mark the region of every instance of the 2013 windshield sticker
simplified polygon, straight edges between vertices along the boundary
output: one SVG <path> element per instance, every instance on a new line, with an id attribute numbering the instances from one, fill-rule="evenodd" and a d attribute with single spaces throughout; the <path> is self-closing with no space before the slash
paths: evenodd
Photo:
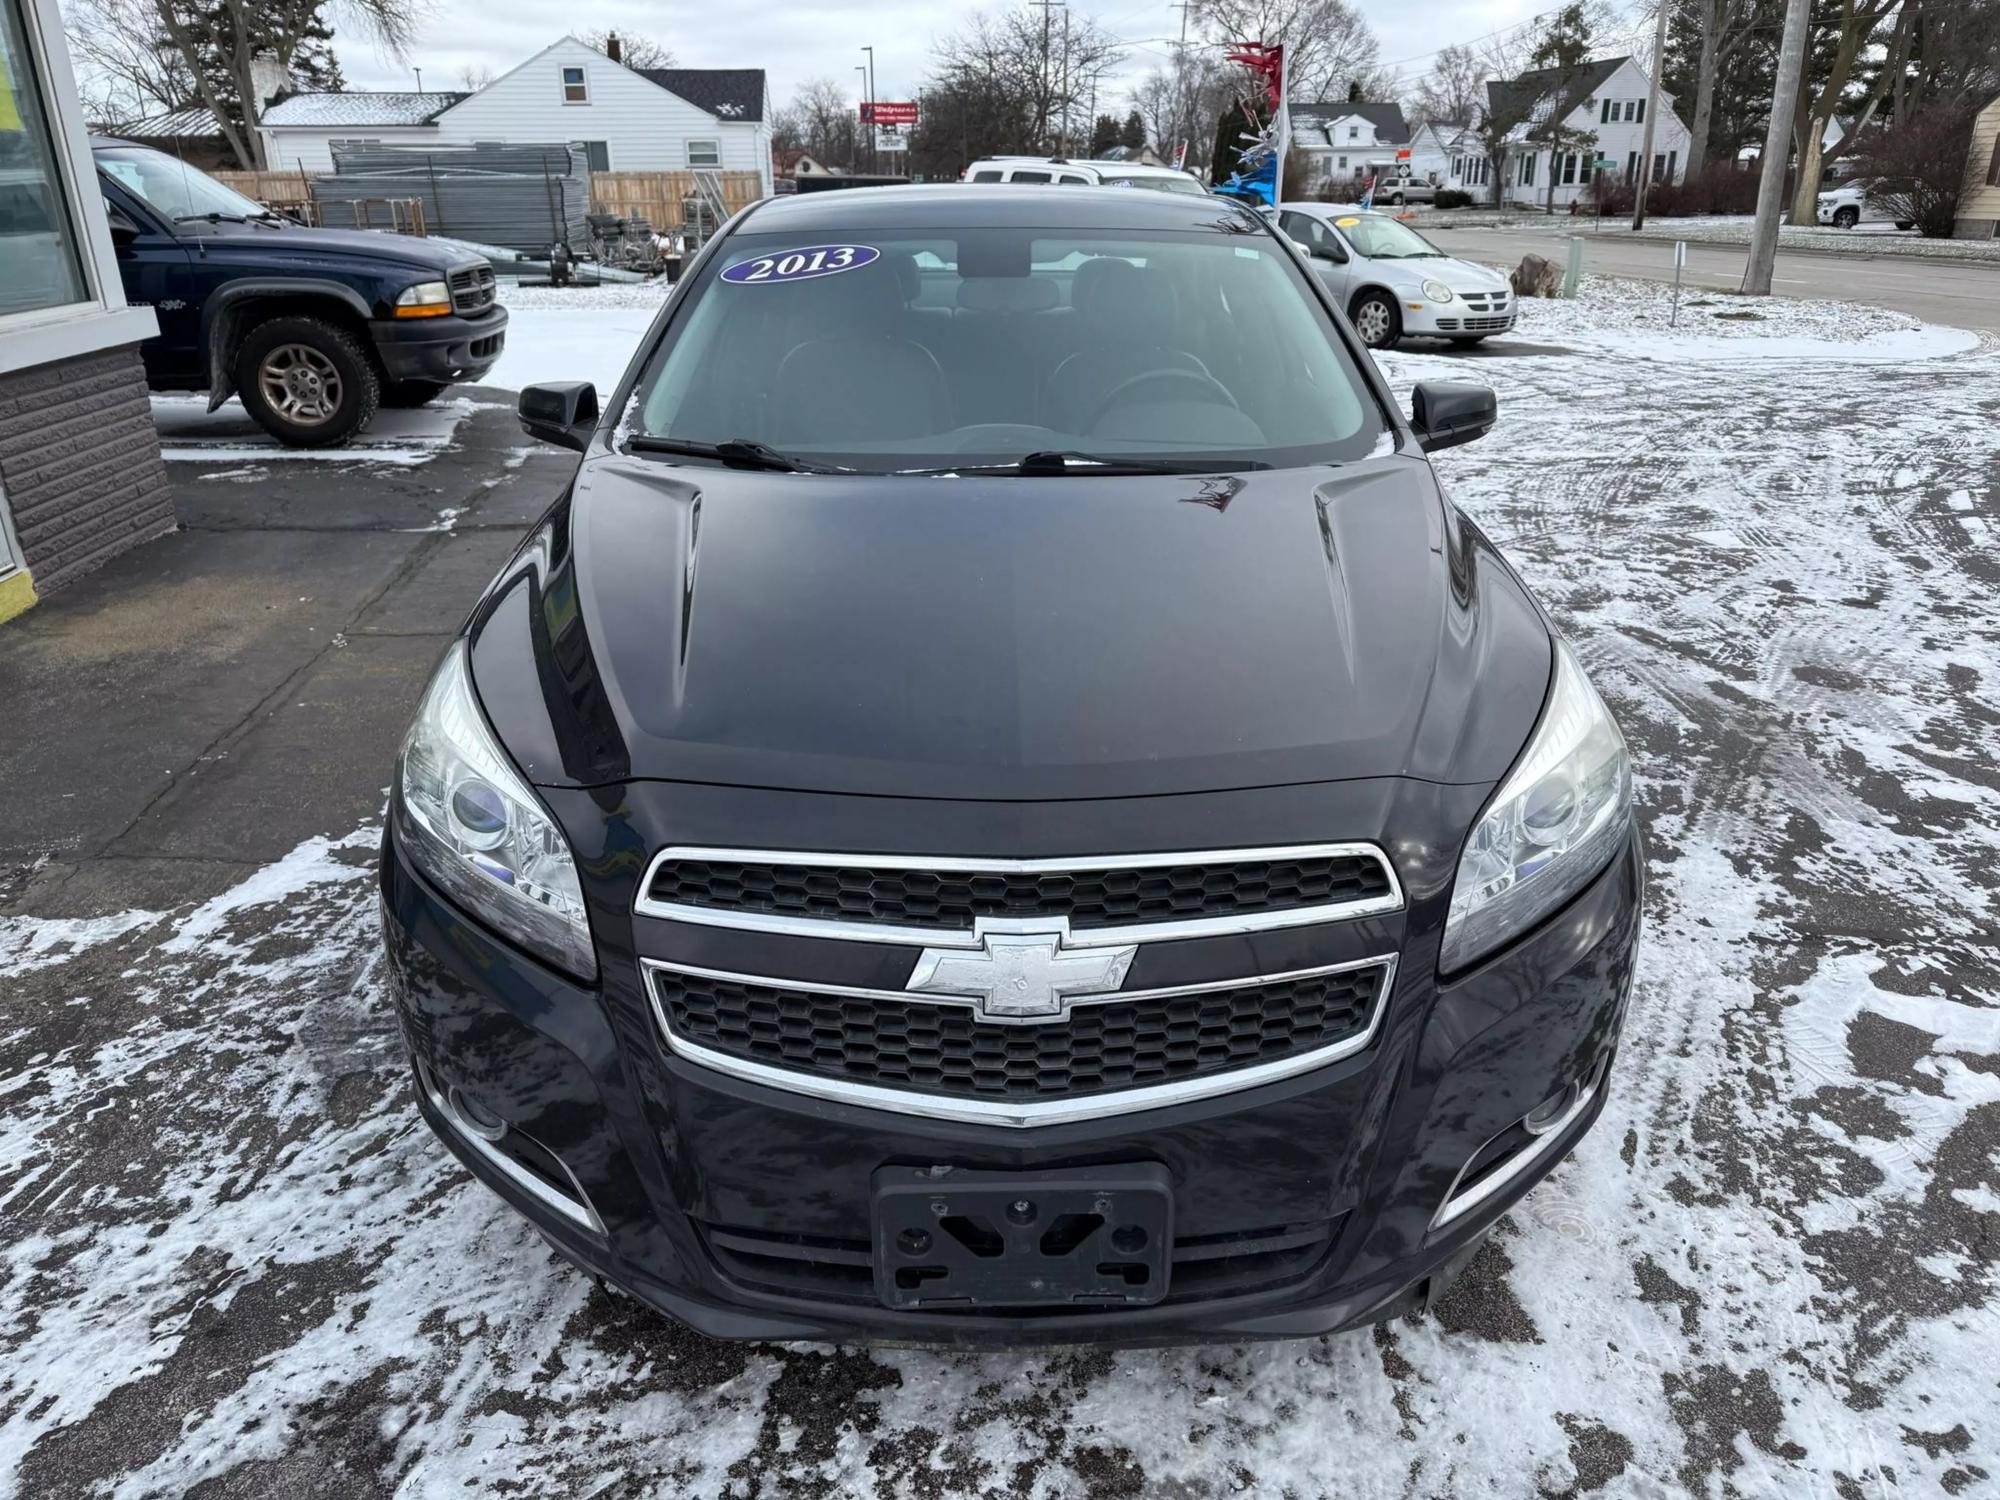
<path id="1" fill-rule="evenodd" d="M 721 272 L 721 280 L 739 285 L 770 284 L 799 281 L 836 274 L 866 266 L 879 258 L 879 249 L 864 245 L 824 245 L 803 247 L 776 255 L 756 258 L 731 265 Z"/>

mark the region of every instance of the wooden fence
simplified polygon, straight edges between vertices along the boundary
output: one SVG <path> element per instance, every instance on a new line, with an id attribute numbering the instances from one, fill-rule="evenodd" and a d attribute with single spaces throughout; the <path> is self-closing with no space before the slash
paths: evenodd
<path id="1" fill-rule="evenodd" d="M 683 203 L 696 192 L 695 174 L 688 171 L 593 172 L 590 174 L 593 211 L 643 217 L 659 229 L 673 228 L 683 222 Z M 231 170 L 211 173 L 217 180 L 260 202 L 290 207 L 310 203 L 310 179 L 317 174 L 294 170 L 258 172 Z M 756 171 L 736 170 L 715 173 L 728 212 L 733 213 L 762 197 L 762 179 Z"/>
<path id="2" fill-rule="evenodd" d="M 695 173 L 687 171 L 592 172 L 591 176 L 594 211 L 644 217 L 657 228 L 669 228 L 682 223 L 684 202 L 696 193 Z M 727 210 L 732 214 L 763 196 L 760 173 L 740 169 L 715 173 Z"/>

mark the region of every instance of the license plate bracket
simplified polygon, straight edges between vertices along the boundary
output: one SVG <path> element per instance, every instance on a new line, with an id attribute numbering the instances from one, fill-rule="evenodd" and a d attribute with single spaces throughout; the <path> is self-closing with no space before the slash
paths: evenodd
<path id="1" fill-rule="evenodd" d="M 900 1309 L 1156 1304 L 1167 1295 L 1174 1206 L 1169 1172 L 1161 1163 L 1137 1163 L 1050 1171 L 999 1171 L 944 1167 L 883 1167 L 874 1174 L 873 1237 L 875 1285 L 883 1305 Z"/>

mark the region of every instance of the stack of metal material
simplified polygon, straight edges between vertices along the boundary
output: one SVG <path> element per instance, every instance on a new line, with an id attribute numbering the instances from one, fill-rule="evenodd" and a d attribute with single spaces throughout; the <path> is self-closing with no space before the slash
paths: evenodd
<path id="1" fill-rule="evenodd" d="M 428 233 L 505 247 L 538 256 L 558 242 L 580 252 L 589 242 L 590 179 L 587 152 L 580 143 L 486 144 L 467 146 L 391 146 L 333 143 L 334 174 L 315 177 L 310 185 L 320 224 L 337 228 L 371 221 L 381 224 L 390 215 L 376 204 L 417 201 Z"/>

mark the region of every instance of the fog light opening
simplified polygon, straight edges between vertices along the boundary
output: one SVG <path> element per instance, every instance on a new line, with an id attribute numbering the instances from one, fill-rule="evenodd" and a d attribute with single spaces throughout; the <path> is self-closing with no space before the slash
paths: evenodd
<path id="1" fill-rule="evenodd" d="M 1577 1092 L 1577 1085 L 1572 1083 L 1559 1090 L 1525 1116 L 1520 1122 L 1523 1129 L 1531 1136 L 1543 1136 L 1560 1121 L 1573 1102 Z"/>
<path id="2" fill-rule="evenodd" d="M 497 1142 L 506 1134 L 509 1127 L 506 1121 L 454 1085 L 449 1088 L 446 1095 L 447 1103 L 458 1124 L 469 1133 L 489 1142 Z"/>

